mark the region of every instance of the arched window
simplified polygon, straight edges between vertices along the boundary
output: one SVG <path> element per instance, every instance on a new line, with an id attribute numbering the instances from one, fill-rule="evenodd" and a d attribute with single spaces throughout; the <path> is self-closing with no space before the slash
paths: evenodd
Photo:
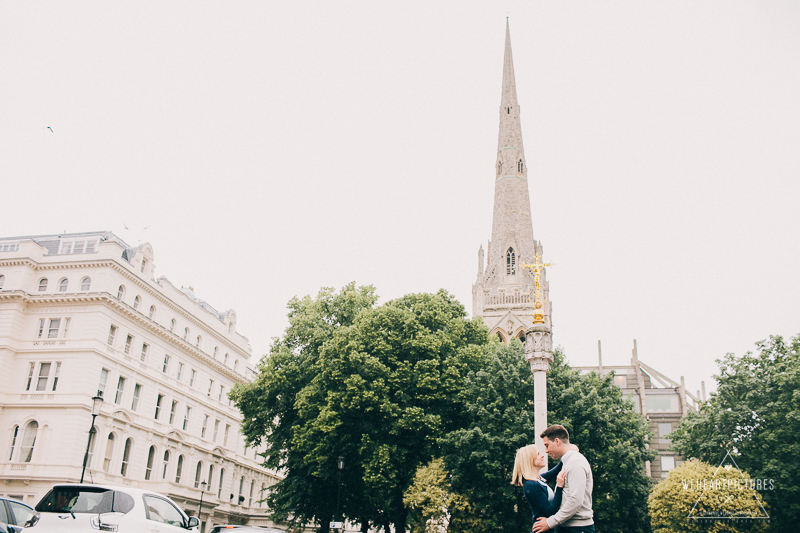
<path id="1" fill-rule="evenodd" d="M 134 310 L 138 310 L 141 300 L 139 296 L 137 295 L 134 299 L 134 301 L 133 306 Z"/>
<path id="2" fill-rule="evenodd" d="M 128 438 L 125 443 L 123 452 L 122 463 L 120 472 L 123 477 L 126 477 L 127 472 L 130 459 L 131 451 L 133 443 L 132 438 Z"/>
<path id="3" fill-rule="evenodd" d="M 89 277 L 84 277 L 81 282 L 81 291 L 86 291 L 90 290 L 91 282 L 91 278 Z"/>
<path id="4" fill-rule="evenodd" d="M 59 282 L 59 292 L 67 292 L 68 288 L 68 279 L 64 278 Z"/>
<path id="5" fill-rule="evenodd" d="M 213 358 L 216 359 L 218 354 L 218 348 L 216 345 L 214 348 L 213 354 Z"/>
<path id="6" fill-rule="evenodd" d="M 38 430 L 38 422 L 34 421 L 30 421 L 25 428 L 21 445 L 20 452 L 19 462 L 31 462 Z"/>
<path id="7" fill-rule="evenodd" d="M 505 342 L 505 341 L 501 333 L 499 332 L 496 333 L 496 334 L 498 338 L 501 342 Z"/>
<path id="8" fill-rule="evenodd" d="M 207 485 L 210 490 L 214 490 L 211 487 L 213 480 L 214 469 L 214 465 L 210 464 L 209 466 L 207 482 L 208 485 Z"/>
<path id="9" fill-rule="evenodd" d="M 224 360 L 223 362 L 225 366 L 227 366 L 229 355 L 227 352 L 224 356 Z"/>
<path id="10" fill-rule="evenodd" d="M 163 458 L 163 460 L 162 479 L 166 479 L 168 471 L 170 459 L 170 454 L 169 450 L 165 450 Z"/>
<path id="11" fill-rule="evenodd" d="M 39 280 L 38 287 L 38 291 L 42 292 L 47 290 L 48 280 L 47 278 L 42 278 Z"/>
<path id="12" fill-rule="evenodd" d="M 199 488 L 201 475 L 202 475 L 202 468 L 203 466 L 202 461 L 198 461 L 196 471 L 194 483 L 194 488 Z"/>
<path id="13" fill-rule="evenodd" d="M 17 440 L 19 431 L 19 426 L 17 425 L 13 427 L 12 437 L 11 448 L 9 456 L 9 461 L 11 461 L 13 457 Z"/>
<path id="14" fill-rule="evenodd" d="M 507 275 L 514 275 L 516 272 L 516 262 L 515 253 L 514 249 L 510 247 L 507 252 Z"/>
<path id="15" fill-rule="evenodd" d="M 238 359 L 234 361 L 234 368 L 233 366 L 234 372 L 236 372 L 238 371 Z"/>
<path id="16" fill-rule="evenodd" d="M 259 496 L 259 500 L 258 504 L 259 508 L 261 508 L 265 497 L 266 485 L 262 482 Z"/>
<path id="17" fill-rule="evenodd" d="M 123 285 L 120 285 L 118 288 L 117 298 L 118 300 L 122 300 L 124 297 L 125 293 L 125 289 Z"/>
<path id="18" fill-rule="evenodd" d="M 255 481 L 251 479 L 251 483 L 249 493 L 248 507 L 252 507 L 253 499 L 253 493 Z"/>
<path id="19" fill-rule="evenodd" d="M 5 276 L 4 275 L 0 275 L 0 289 L 2 289 L 4 285 L 5 280 Z"/>
<path id="20" fill-rule="evenodd" d="M 218 487 L 218 494 L 217 498 L 220 499 L 223 486 L 225 470 L 221 468 L 220 473 Z"/>
<path id="21" fill-rule="evenodd" d="M 156 310 L 155 306 L 153 305 L 151 305 L 149 311 L 148 317 L 152 320 L 154 317 Z"/>
<path id="22" fill-rule="evenodd" d="M 91 468 L 92 461 L 93 457 L 97 433 L 98 431 L 96 426 L 94 426 L 91 431 L 89 439 L 86 467 L 87 468 Z"/>
<path id="23" fill-rule="evenodd" d="M 183 340 L 187 340 L 187 339 L 189 335 L 189 329 L 187 326 L 184 331 Z"/>
<path id="24" fill-rule="evenodd" d="M 145 480 L 150 480 L 152 472 L 156 450 L 155 446 L 151 446 L 149 450 L 148 457 L 146 465 Z"/>
<path id="25" fill-rule="evenodd" d="M 238 503 L 240 506 L 244 499 L 244 495 L 243 494 L 245 479 L 243 475 L 240 479 L 239 489 L 238 494 Z"/>
<path id="26" fill-rule="evenodd" d="M 114 444 L 115 437 L 113 432 L 109 434 L 107 441 L 107 445 L 103 465 L 103 469 L 105 472 L 109 472 L 110 467 L 113 454 Z"/>
<path id="27" fill-rule="evenodd" d="M 201 337 L 199 334 L 196 339 L 196 347 L 199 348 L 200 348 L 201 341 Z"/>
<path id="28" fill-rule="evenodd" d="M 174 319 L 172 319 L 170 325 L 170 332 L 174 333 L 174 332 L 176 325 L 176 320 Z"/>
<path id="29" fill-rule="evenodd" d="M 518 171 L 521 172 L 523 171 L 523 163 L 521 159 L 518 162 Z"/>
<path id="30" fill-rule="evenodd" d="M 183 455 L 179 455 L 177 466 L 176 474 L 175 483 L 180 483 L 183 465 L 184 460 L 184 456 Z"/>
<path id="31" fill-rule="evenodd" d="M 520 331 L 518 335 L 519 340 L 524 344 L 526 341 L 526 336 L 524 331 Z"/>

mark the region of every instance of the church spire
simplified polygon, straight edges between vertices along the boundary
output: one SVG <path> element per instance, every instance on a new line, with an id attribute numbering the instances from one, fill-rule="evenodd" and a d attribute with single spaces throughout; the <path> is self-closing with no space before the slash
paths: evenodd
<path id="1" fill-rule="evenodd" d="M 504 63 L 503 70 L 503 85 L 502 92 L 501 107 L 515 107 L 518 105 L 517 98 L 513 62 L 510 37 L 510 32 L 509 23 L 507 18 L 506 34 L 505 39 Z"/>
<path id="2" fill-rule="evenodd" d="M 485 269 L 483 249 L 479 250 L 479 266 L 477 279 L 473 289 L 473 315 L 482 317 L 492 333 L 506 341 L 512 337 L 525 339 L 527 328 L 533 323 L 535 310 L 533 299 L 536 294 L 536 281 L 530 271 L 521 268 L 522 264 L 533 263 L 536 256 L 542 256 L 542 245 L 534 240 L 528 182 L 528 170 L 524 152 L 510 36 L 509 24 L 507 19 L 505 39 L 501 101 L 499 112 L 499 130 L 495 178 L 493 215 L 491 239 L 485 253 Z M 550 327 L 550 308 L 548 284 L 542 271 L 540 278 L 542 319 L 546 327 Z"/>

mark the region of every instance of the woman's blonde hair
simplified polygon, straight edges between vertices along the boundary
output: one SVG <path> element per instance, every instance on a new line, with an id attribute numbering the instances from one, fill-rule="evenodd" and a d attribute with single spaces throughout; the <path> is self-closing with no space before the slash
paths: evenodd
<path id="1" fill-rule="evenodd" d="M 534 461 L 538 458 L 539 454 L 538 448 L 534 445 L 528 445 L 517 450 L 515 460 L 511 484 L 518 486 L 522 486 L 525 480 L 535 480 L 538 476 L 538 468 L 534 465 Z"/>

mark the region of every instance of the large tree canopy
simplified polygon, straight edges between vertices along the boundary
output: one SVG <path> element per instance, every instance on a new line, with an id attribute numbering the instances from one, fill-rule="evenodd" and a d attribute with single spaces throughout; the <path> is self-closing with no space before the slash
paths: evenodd
<path id="1" fill-rule="evenodd" d="M 324 288 L 317 298 L 294 299 L 290 302 L 289 327 L 284 337 L 274 342 L 269 356 L 262 361 L 257 381 L 236 387 L 231 395 L 243 414 L 243 431 L 250 443 L 266 445 L 265 465 L 283 470 L 285 477 L 267 499 L 275 518 L 301 524 L 311 521 L 319 523 L 324 532 L 336 512 L 337 456 L 344 457 L 342 513 L 353 521 L 387 527 L 393 523 L 399 532 L 405 528 L 406 512 L 402 499 L 418 465 L 428 463 L 435 451 L 437 440 L 447 432 L 461 426 L 465 412 L 459 394 L 467 374 L 483 367 L 489 335 L 480 320 L 468 320 L 463 306 L 443 290 L 435 294 L 412 294 L 376 307 L 374 289 L 350 284 L 339 293 Z"/>
<path id="2" fill-rule="evenodd" d="M 470 533 L 531 530 L 531 514 L 520 489 L 510 484 L 516 450 L 534 441 L 535 433 L 533 411 L 534 381 L 520 343 L 514 340 L 509 347 L 495 343 L 485 367 L 469 375 L 462 396 L 469 418 L 464 427 L 453 431 L 442 439 L 445 464 L 452 476 L 452 490 L 466 496 L 471 505 L 452 513 L 450 530 Z M 620 389 L 611 385 L 612 376 L 601 378 L 595 373 L 581 375 L 567 366 L 561 353 L 557 351 L 548 376 L 548 422 L 562 424 L 569 430 L 571 438 L 592 466 L 594 482 L 593 498 L 597 531 L 630 532 L 647 531 L 647 500 L 650 482 L 644 472 L 644 462 L 653 456 L 647 447 L 649 424 L 633 411 L 633 405 L 622 397 Z"/>
<path id="3" fill-rule="evenodd" d="M 717 390 L 697 413 L 691 413 L 671 435 L 674 449 L 686 457 L 697 458 L 717 466 L 729 451 L 740 468 L 747 471 L 755 479 L 771 479 L 773 489 L 761 493 L 770 507 L 771 526 L 779 531 L 794 531 L 800 519 L 800 410 L 800 336 L 794 338 L 787 344 L 781 336 L 773 336 L 768 340 L 757 343 L 759 354 L 749 352 L 742 356 L 728 354 L 718 362 L 721 372 L 715 377 L 718 383 Z"/>

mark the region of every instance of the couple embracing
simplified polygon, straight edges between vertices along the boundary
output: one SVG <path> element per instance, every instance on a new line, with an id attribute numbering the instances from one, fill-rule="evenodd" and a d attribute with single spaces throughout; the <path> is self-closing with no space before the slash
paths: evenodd
<path id="1" fill-rule="evenodd" d="M 521 448 L 517 451 L 512 478 L 512 484 L 523 487 L 524 494 L 533 514 L 533 533 L 555 530 L 559 533 L 595 533 L 592 506 L 593 477 L 589 463 L 576 446 L 570 443 L 567 429 L 560 425 L 552 425 L 541 434 L 547 454 L 559 463 L 549 471 L 540 474 L 540 470 L 546 466 L 545 456 L 534 444 Z M 545 482 L 556 479 L 556 492 L 552 491 Z"/>

